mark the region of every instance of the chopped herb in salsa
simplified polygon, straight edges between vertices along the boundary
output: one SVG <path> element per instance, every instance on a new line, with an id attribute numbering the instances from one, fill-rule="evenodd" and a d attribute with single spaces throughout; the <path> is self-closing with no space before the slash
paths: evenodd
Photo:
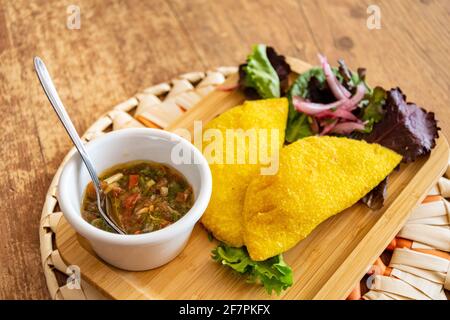
<path id="1" fill-rule="evenodd" d="M 192 188 L 182 174 L 167 165 L 146 161 L 137 161 L 118 165 L 109 169 L 100 176 L 102 187 L 111 202 L 111 216 L 122 229 L 128 234 L 137 234 L 146 233 L 158 230 L 173 224 L 187 213 L 193 205 L 194 197 Z M 113 232 L 101 217 L 97 207 L 95 190 L 91 182 L 86 188 L 82 206 L 82 217 L 94 226 L 103 230 Z"/>

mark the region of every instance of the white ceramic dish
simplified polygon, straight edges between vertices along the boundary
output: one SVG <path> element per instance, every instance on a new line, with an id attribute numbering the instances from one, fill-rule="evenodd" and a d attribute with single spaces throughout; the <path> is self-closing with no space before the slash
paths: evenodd
<path id="1" fill-rule="evenodd" d="M 143 128 L 141 129 L 125 129 L 105 134 L 86 144 L 86 148 L 96 168 L 99 173 L 115 165 L 135 160 L 148 160 L 168 164 L 182 173 L 193 187 L 195 202 L 192 208 L 177 222 L 167 227 L 157 231 L 139 235 L 121 235 L 104 231 L 93 226 L 82 218 L 80 209 L 84 190 L 90 179 L 87 171 L 78 154 L 74 153 L 63 168 L 58 187 L 58 201 L 66 219 L 77 232 L 87 239 L 98 256 L 112 265 L 122 269 L 136 271 L 156 268 L 174 259 L 182 250 L 187 242 L 195 224 L 200 218 L 208 205 L 211 194 L 212 186 L 211 173 L 207 162 L 199 150 L 194 147 L 191 143 L 175 134 L 161 130 Z M 179 154 L 180 149 L 190 155 L 188 163 L 180 163 Z"/>

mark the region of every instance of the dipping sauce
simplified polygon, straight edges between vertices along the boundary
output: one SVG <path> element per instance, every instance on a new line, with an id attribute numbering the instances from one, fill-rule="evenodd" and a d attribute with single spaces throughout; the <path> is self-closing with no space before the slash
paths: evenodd
<path id="1" fill-rule="evenodd" d="M 102 188 L 111 201 L 111 215 L 115 222 L 128 234 L 140 234 L 155 231 L 166 227 L 175 222 L 185 215 L 193 205 L 194 201 L 193 189 L 181 173 L 166 165 L 148 161 L 135 161 L 117 165 L 105 171 L 100 177 Z M 97 207 L 96 191 L 91 181 L 86 188 L 84 195 L 81 209 L 83 218 L 96 227 L 107 231 L 114 232 L 101 217 Z"/>

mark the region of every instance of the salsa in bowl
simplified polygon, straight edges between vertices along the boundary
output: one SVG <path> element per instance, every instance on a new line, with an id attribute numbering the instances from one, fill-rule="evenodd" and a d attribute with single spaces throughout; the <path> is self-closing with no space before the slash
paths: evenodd
<path id="1" fill-rule="evenodd" d="M 134 161 L 117 165 L 108 169 L 100 175 L 101 185 L 111 204 L 111 217 L 126 234 L 141 234 L 156 231 L 175 223 L 189 211 L 193 204 L 194 198 L 193 190 L 186 178 L 177 170 L 167 165 L 150 161 Z M 115 232 L 106 223 L 100 214 L 97 204 L 97 194 L 92 182 L 87 185 L 84 195 L 82 206 L 82 217 L 96 227 L 109 232 Z"/>
<path id="2" fill-rule="evenodd" d="M 117 176 L 110 180 L 111 189 L 119 187 L 124 189 L 117 193 L 119 204 L 134 202 L 126 205 L 132 207 L 124 217 L 130 232 L 124 235 L 102 230 L 99 219 L 95 222 L 95 210 L 91 205 L 89 209 L 90 219 L 86 214 L 86 205 L 83 201 L 90 191 L 85 191 L 91 181 L 87 170 L 76 152 L 71 152 L 61 174 L 57 193 L 60 206 L 65 218 L 80 235 L 87 239 L 98 256 L 112 265 L 127 270 L 145 270 L 159 267 L 176 257 L 184 248 L 195 225 L 205 211 L 210 199 L 212 186 L 211 175 L 208 163 L 199 150 L 188 141 L 175 134 L 162 130 L 146 128 L 125 129 L 105 134 L 86 144 L 86 149 L 94 163 L 97 172 L 103 172 L 100 178 L 108 179 L 121 172 L 123 177 Z M 176 154 L 181 150 L 184 154 L 183 159 L 189 159 L 186 154 L 190 155 L 191 161 L 180 161 Z M 126 221 L 131 216 L 137 215 L 142 208 L 142 219 Z M 151 168 L 164 168 L 165 173 L 146 171 Z M 169 218 L 168 213 L 171 209 L 177 211 L 177 215 Z M 144 223 L 153 218 L 159 219 L 152 225 Z M 128 197 L 143 192 L 138 200 Z M 177 196 L 180 201 L 186 196 L 186 201 L 175 203 Z M 177 188 L 172 182 L 181 182 Z M 157 176 L 162 174 L 167 182 Z M 138 190 L 135 184 L 137 173 Z M 171 205 L 169 210 L 164 204 Z M 172 195 L 169 200 L 169 190 Z M 137 227 L 132 225 L 137 222 Z"/>

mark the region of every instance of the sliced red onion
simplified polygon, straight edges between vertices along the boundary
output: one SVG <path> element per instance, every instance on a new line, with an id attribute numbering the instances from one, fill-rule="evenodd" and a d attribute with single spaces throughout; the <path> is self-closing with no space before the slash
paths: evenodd
<path id="1" fill-rule="evenodd" d="M 345 97 L 346 98 L 350 98 L 351 94 L 336 78 L 337 84 L 338 86 Z"/>
<path id="2" fill-rule="evenodd" d="M 234 84 L 226 85 L 217 86 L 219 87 L 215 88 L 219 91 L 223 91 L 227 92 L 232 91 L 238 88 L 239 86 L 239 84 L 237 83 Z"/>
<path id="3" fill-rule="evenodd" d="M 341 108 L 336 109 L 335 111 L 327 110 L 321 112 L 317 114 L 316 115 L 317 118 L 339 118 L 351 121 L 357 121 L 358 119 L 356 116 L 349 111 L 341 107 Z"/>
<path id="4" fill-rule="evenodd" d="M 365 126 L 365 124 L 361 122 L 343 122 L 335 125 L 329 132 L 340 134 L 344 134 L 342 135 L 348 134 L 356 130 L 364 130 Z"/>
<path id="5" fill-rule="evenodd" d="M 338 81 L 336 77 L 332 71 L 331 67 L 327 61 L 326 57 L 320 54 L 318 54 L 319 59 L 326 77 L 327 82 L 330 89 L 338 101 L 339 100 L 346 99 L 350 97 L 351 95 L 349 91 Z"/>
<path id="6" fill-rule="evenodd" d="M 357 87 L 355 94 L 342 105 L 342 108 L 347 110 L 350 111 L 354 110 L 358 105 L 361 100 L 363 99 L 366 92 L 366 88 L 364 84 L 362 83 L 360 83 Z"/>
<path id="7" fill-rule="evenodd" d="M 322 130 L 322 132 L 320 132 L 320 136 L 326 135 L 327 134 L 331 132 L 337 124 L 338 120 L 337 119 L 332 122 L 327 124 L 326 124 Z"/>
<path id="8" fill-rule="evenodd" d="M 308 115 L 315 115 L 323 111 L 335 108 L 339 108 L 345 101 L 341 100 L 339 100 L 335 102 L 327 104 L 324 104 L 309 102 L 305 100 L 300 97 L 294 96 L 293 99 L 293 104 L 296 110 L 300 112 L 304 113 Z"/>

